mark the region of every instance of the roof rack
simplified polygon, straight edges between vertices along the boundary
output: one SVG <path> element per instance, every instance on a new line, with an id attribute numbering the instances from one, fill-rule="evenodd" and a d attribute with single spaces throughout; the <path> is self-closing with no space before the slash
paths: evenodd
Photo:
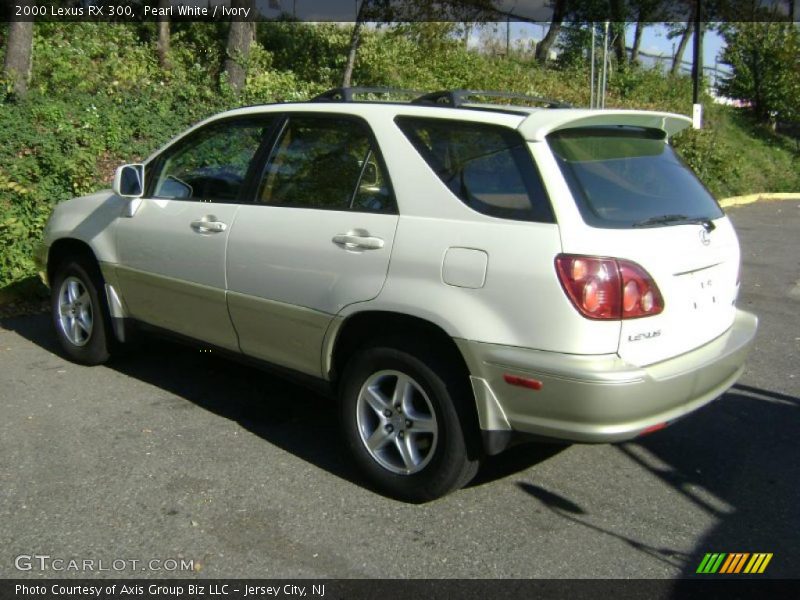
<path id="1" fill-rule="evenodd" d="M 452 90 L 444 90 L 428 93 L 408 89 L 385 87 L 341 87 L 328 90 L 312 98 L 310 102 L 357 102 L 356 96 L 371 95 L 379 96 L 396 95 L 411 97 L 410 104 L 456 107 L 470 105 L 469 99 L 478 97 L 514 100 L 522 100 L 526 103 L 543 105 L 548 108 L 571 108 L 571 104 L 551 99 L 512 92 L 504 92 L 460 89 Z M 504 109 L 507 105 L 497 103 L 497 109 Z M 515 104 L 507 107 L 519 106 Z"/>
<path id="2" fill-rule="evenodd" d="M 384 87 L 341 87 L 328 90 L 312 98 L 310 102 L 356 102 L 355 96 L 370 94 L 375 95 L 388 95 L 393 94 L 414 97 L 419 97 L 423 92 L 412 90 L 398 88 Z"/>
<path id="3" fill-rule="evenodd" d="M 458 107 L 468 104 L 468 98 L 479 97 L 524 100 L 529 103 L 534 103 L 543 104 L 548 108 L 571 108 L 571 104 L 564 102 L 541 97 L 531 96 L 519 93 L 460 89 L 456 90 L 444 90 L 425 94 L 416 98 L 411 102 L 414 104 L 424 104 L 443 105 L 453 107 Z"/>

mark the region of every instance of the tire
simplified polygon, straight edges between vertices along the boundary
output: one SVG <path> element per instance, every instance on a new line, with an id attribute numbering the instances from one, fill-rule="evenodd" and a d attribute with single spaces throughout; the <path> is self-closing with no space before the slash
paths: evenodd
<path id="1" fill-rule="evenodd" d="M 478 470 L 479 456 L 475 450 L 478 432 L 476 420 L 469 418 L 475 411 L 466 373 L 434 349 L 402 340 L 393 340 L 364 347 L 351 359 L 343 373 L 340 400 L 342 426 L 346 442 L 358 466 L 378 490 L 400 500 L 422 502 L 433 500 L 462 487 L 472 479 Z M 397 396 L 402 396 L 401 408 L 397 409 Z"/>
<path id="2" fill-rule="evenodd" d="M 69 359 L 75 362 L 88 365 L 95 365 L 104 363 L 110 358 L 113 335 L 110 329 L 110 318 L 101 275 L 97 266 L 89 260 L 81 257 L 68 257 L 57 267 L 51 290 L 51 310 L 53 322 L 60 345 Z"/>

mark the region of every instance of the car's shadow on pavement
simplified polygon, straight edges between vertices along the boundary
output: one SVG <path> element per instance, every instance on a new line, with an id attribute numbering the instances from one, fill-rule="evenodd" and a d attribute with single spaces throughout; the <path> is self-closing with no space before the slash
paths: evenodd
<path id="1" fill-rule="evenodd" d="M 587 510 L 560 494 L 524 481 L 517 482 L 518 487 L 554 514 L 571 523 L 576 523 L 680 569 L 680 578 L 714 577 L 695 573 L 707 553 L 773 553 L 772 558 L 762 578 L 797 578 L 800 550 L 800 487 L 800 465 L 797 438 L 800 422 L 800 398 L 789 395 L 737 384 L 719 400 L 694 413 L 691 417 L 655 434 L 617 445 L 617 449 L 640 468 L 656 477 L 696 511 L 704 512 L 716 524 L 708 530 L 697 532 L 697 542 L 689 553 L 663 545 L 652 545 L 625 529 L 608 528 L 592 522 Z M 679 598 L 692 589 L 677 581 L 672 596 Z"/>
<path id="2" fill-rule="evenodd" d="M 797 438 L 800 422 L 800 398 L 738 383 L 719 401 L 698 412 L 680 426 L 620 447 L 621 451 L 671 487 L 694 506 L 716 520 L 716 525 L 704 533 L 683 567 L 681 577 L 697 577 L 696 571 L 706 553 L 773 553 L 774 557 L 765 572 L 767 577 L 797 578 L 800 552 L 800 455 Z"/>
<path id="3" fill-rule="evenodd" d="M 144 336 L 136 346 L 111 360 L 106 367 L 170 393 L 222 417 L 233 421 L 272 444 L 332 474 L 363 487 L 370 487 L 353 465 L 339 432 L 339 417 L 335 401 L 309 389 L 269 373 L 210 352 L 155 337 Z M 523 471 L 549 458 L 562 450 L 564 445 L 517 446 L 503 454 L 487 460 L 471 486 L 482 485 Z M 16 333 L 49 352 L 62 356 L 48 314 L 25 317 L 0 319 L 0 326 Z"/>

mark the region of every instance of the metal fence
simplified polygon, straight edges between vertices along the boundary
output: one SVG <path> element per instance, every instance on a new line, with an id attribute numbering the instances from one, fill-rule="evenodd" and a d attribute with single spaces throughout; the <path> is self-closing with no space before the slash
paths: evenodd
<path id="1" fill-rule="evenodd" d="M 664 71 L 669 71 L 672 67 L 674 56 L 670 54 L 655 54 L 639 51 L 639 60 L 642 65 L 646 67 L 657 68 Z M 723 78 L 731 75 L 731 70 L 720 67 L 719 63 L 715 63 L 715 66 L 704 66 L 703 70 L 708 86 L 716 91 Z M 692 72 L 692 61 L 681 60 L 679 71 L 681 74 L 690 75 Z M 632 49 L 628 48 L 629 53 Z"/>

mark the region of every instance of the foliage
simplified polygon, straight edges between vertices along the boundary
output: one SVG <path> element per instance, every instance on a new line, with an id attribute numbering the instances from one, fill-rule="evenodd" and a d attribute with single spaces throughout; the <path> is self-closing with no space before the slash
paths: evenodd
<path id="1" fill-rule="evenodd" d="M 800 121 L 800 29 L 785 23 L 750 22 L 746 23 L 730 23 L 721 28 L 727 45 L 721 59 L 732 67 L 732 75 L 723 82 L 722 89 L 726 95 L 748 102 L 757 118 L 764 121 L 774 118 L 787 121 Z"/>
<path id="2" fill-rule="evenodd" d="M 291 72 L 298 81 L 313 82 L 324 88 L 334 87 L 339 84 L 346 59 L 346 55 L 350 39 L 351 28 L 328 23 L 316 25 L 286 21 L 260 24 L 257 34 L 258 42 L 272 55 L 272 67 L 278 71 Z"/>
<path id="3" fill-rule="evenodd" d="M 0 149 L 0 287 L 33 273 L 33 251 L 51 209 L 59 201 L 107 187 L 116 166 L 123 162 L 143 158 L 188 125 L 225 107 L 225 98 L 211 84 L 211 76 L 190 49 L 177 47 L 174 59 L 176 67 L 169 73 L 160 73 L 154 53 L 138 40 L 131 25 L 112 25 L 39 23 L 36 28 L 33 86 L 23 102 L 10 102 L 0 81 L 0 138 L 4 142 Z"/>
<path id="4" fill-rule="evenodd" d="M 177 22 L 173 23 L 169 71 L 162 71 L 157 64 L 155 24 L 37 23 L 35 28 L 33 84 L 26 100 L 17 102 L 8 96 L 6 83 L 0 79 L 0 244 L 0 288 L 30 276 L 35 269 L 31 258 L 51 209 L 57 202 L 108 187 L 115 166 L 144 158 L 189 125 L 209 115 L 238 105 L 303 99 L 339 84 L 353 27 L 349 25 L 280 22 L 259 24 L 257 41 L 249 52 L 247 85 L 237 100 L 220 80 L 227 30 L 225 24 Z M 354 85 L 384 85 L 429 91 L 444 88 L 500 89 L 560 99 L 582 107 L 588 104 L 589 85 L 585 62 L 546 69 L 535 64 L 529 53 L 502 58 L 467 50 L 454 25 L 415 23 L 391 27 L 365 26 L 354 74 Z M 755 191 L 793 191 L 800 188 L 797 151 L 782 138 L 730 108 L 713 106 L 707 98 L 706 130 L 684 132 L 675 141 L 678 151 L 717 195 L 730 195 Z M 614 69 L 609 77 L 607 107 L 658 109 L 687 114 L 691 105 L 691 83 L 687 77 L 666 77 L 656 71 L 631 68 L 621 71 Z"/>

